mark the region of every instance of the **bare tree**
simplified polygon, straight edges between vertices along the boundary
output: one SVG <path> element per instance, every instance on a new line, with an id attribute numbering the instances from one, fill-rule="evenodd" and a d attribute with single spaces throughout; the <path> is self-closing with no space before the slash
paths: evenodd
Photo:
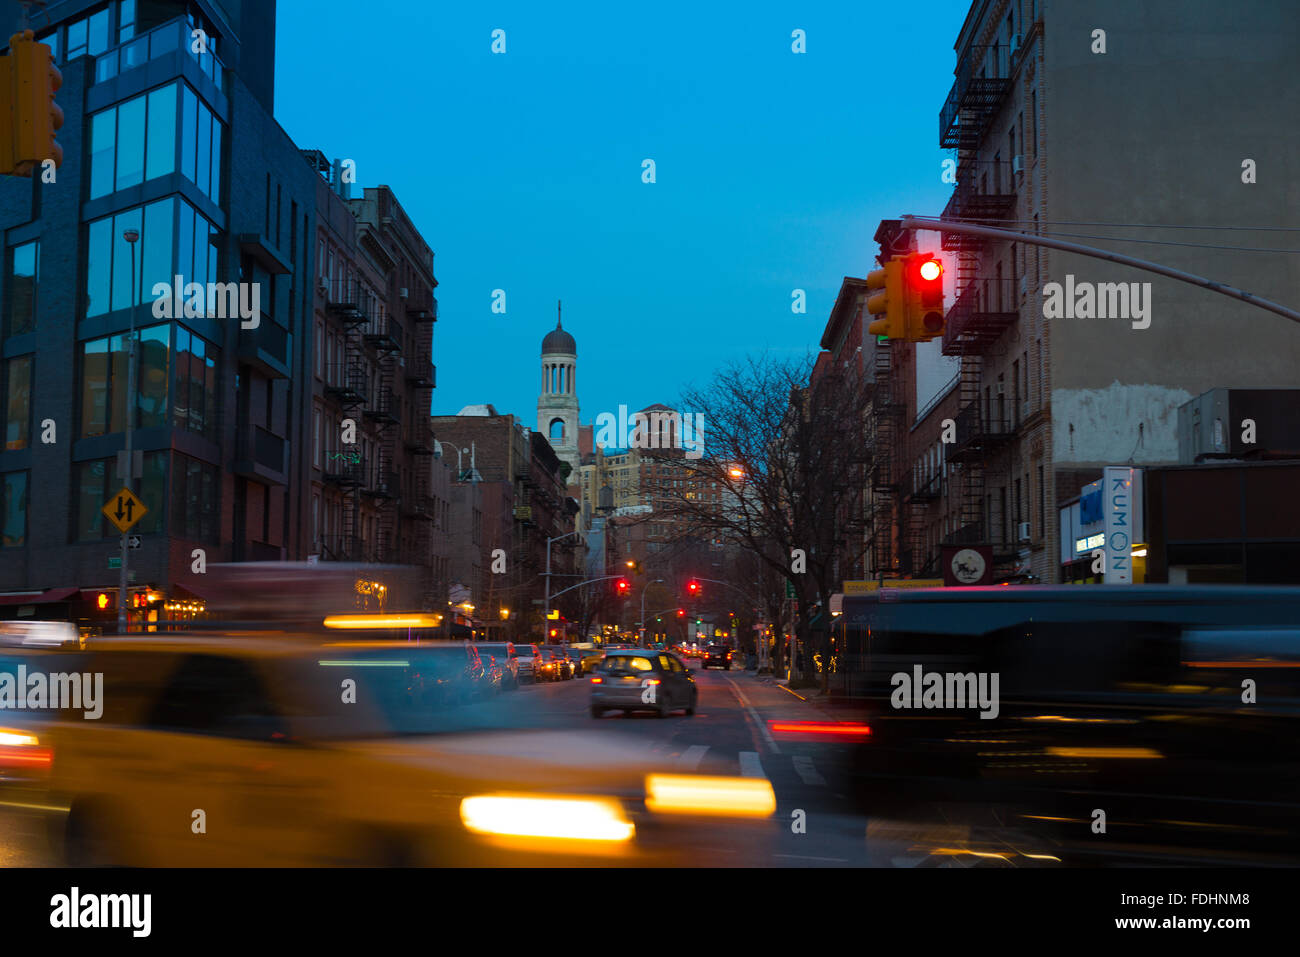
<path id="1" fill-rule="evenodd" d="M 829 603 L 842 568 L 852 568 L 868 548 L 864 519 L 867 488 L 866 426 L 871 402 L 870 384 L 859 375 L 826 362 L 814 367 L 812 360 L 779 360 L 763 355 L 721 369 L 705 387 L 686 390 L 677 409 L 704 415 L 704 448 L 698 458 L 678 448 L 643 449 L 660 467 L 648 488 L 655 515 L 672 517 L 676 526 L 738 544 L 761 560 L 775 582 L 788 583 L 798 605 L 793 624 L 800 653 L 792 671 L 805 678 L 811 670 L 812 639 L 815 626 L 821 662 L 829 662 Z M 779 621 L 781 596 L 767 592 L 770 615 Z M 823 669 L 823 689 L 828 681 L 828 663 Z"/>

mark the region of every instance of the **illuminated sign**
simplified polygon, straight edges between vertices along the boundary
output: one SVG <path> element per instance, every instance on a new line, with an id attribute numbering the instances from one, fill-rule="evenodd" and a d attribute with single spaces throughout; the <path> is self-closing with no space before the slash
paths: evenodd
<path id="1" fill-rule="evenodd" d="M 1105 540 L 1105 533 L 1100 533 L 1084 538 L 1076 539 L 1075 544 L 1075 552 L 1085 552 L 1093 549 L 1103 547 Z"/>

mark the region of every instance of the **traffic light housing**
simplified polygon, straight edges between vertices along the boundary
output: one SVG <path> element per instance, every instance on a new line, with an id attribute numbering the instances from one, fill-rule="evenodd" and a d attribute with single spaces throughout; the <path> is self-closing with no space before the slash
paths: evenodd
<path id="1" fill-rule="evenodd" d="M 904 279 L 906 303 L 906 338 L 910 341 L 929 341 L 943 334 L 945 322 L 944 316 L 943 266 L 938 257 L 929 253 L 914 253 L 904 259 Z"/>
<path id="2" fill-rule="evenodd" d="M 700 585 L 698 581 L 692 580 L 687 585 L 688 595 L 692 598 L 698 598 L 700 595 Z"/>
<path id="3" fill-rule="evenodd" d="M 620 597 L 627 597 L 630 592 L 631 585 L 626 578 L 620 578 L 616 583 L 616 594 Z"/>
<path id="4" fill-rule="evenodd" d="M 115 591 L 104 591 L 97 594 L 95 601 L 96 609 L 100 611 L 108 611 L 115 610 L 116 604 L 116 595 Z"/>
<path id="5" fill-rule="evenodd" d="M 63 151 L 55 138 L 64 121 L 63 113 L 54 98 L 63 83 L 49 44 L 35 42 L 33 31 L 28 30 L 11 36 L 8 56 L 0 57 L 0 173 L 29 176 L 46 160 L 53 160 L 56 169 L 62 165 Z"/>
<path id="6" fill-rule="evenodd" d="M 677 609 L 677 618 L 685 618 L 685 609 Z"/>
<path id="7" fill-rule="evenodd" d="M 905 339 L 907 334 L 907 319 L 905 293 L 903 281 L 903 261 L 892 259 L 883 264 L 882 268 L 869 273 L 866 280 L 867 290 L 876 292 L 867 299 L 866 309 L 874 318 L 868 328 L 868 334 L 875 336 L 884 336 L 890 339 Z"/>

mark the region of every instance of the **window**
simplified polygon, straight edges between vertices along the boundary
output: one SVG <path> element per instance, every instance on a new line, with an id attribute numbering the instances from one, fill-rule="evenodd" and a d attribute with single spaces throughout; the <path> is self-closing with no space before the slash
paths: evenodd
<path id="1" fill-rule="evenodd" d="M 322 436 L 322 423 L 321 410 L 318 408 L 313 408 L 313 433 L 314 437 L 313 444 L 313 462 L 315 467 L 319 468 L 321 464 Z"/>
<path id="2" fill-rule="evenodd" d="M 181 116 L 181 172 L 215 203 L 220 204 L 222 178 L 221 173 L 221 153 L 224 128 L 222 123 L 197 96 L 188 85 L 183 85 Z"/>
<path id="3" fill-rule="evenodd" d="M 32 356 L 10 359 L 7 363 L 7 393 L 5 449 L 9 451 L 28 448 L 30 438 L 29 434 L 31 415 L 31 382 Z"/>
<path id="4" fill-rule="evenodd" d="M 135 284 L 135 304 L 151 299 L 154 284 L 164 284 L 170 288 L 173 280 L 173 225 L 174 203 L 179 202 L 183 210 L 192 208 L 182 200 L 169 198 L 144 207 L 136 208 L 92 222 L 88 231 L 86 308 L 87 318 L 126 308 L 132 304 L 131 245 L 122 236 L 128 228 L 140 232 L 135 252 L 137 274 Z M 207 282 L 206 268 L 203 275 L 193 277 L 195 281 Z"/>
<path id="5" fill-rule="evenodd" d="M 1045 504 L 1045 495 L 1044 466 L 1040 464 L 1037 468 L 1038 498 L 1039 512 L 1039 535 L 1046 537 Z"/>
<path id="6" fill-rule="evenodd" d="M 121 43 L 133 38 L 135 34 L 135 14 L 136 0 L 121 0 L 119 18 L 118 42 Z"/>
<path id="7" fill-rule="evenodd" d="M 126 424 L 126 386 L 128 375 L 127 335 L 120 334 L 82 342 L 81 438 L 122 431 Z M 137 376 L 137 427 L 164 426 L 167 397 L 169 324 L 163 324 L 136 331 L 139 345 Z"/>
<path id="8" fill-rule="evenodd" d="M 10 252 L 7 277 L 8 297 L 8 318 L 7 335 L 14 336 L 33 332 L 35 324 L 35 297 L 39 279 L 39 241 L 33 241 L 13 248 Z"/>
<path id="9" fill-rule="evenodd" d="M 219 473 L 216 467 L 177 453 L 174 457 L 174 470 L 171 494 L 173 536 L 200 541 L 215 542 L 217 533 Z"/>
<path id="10" fill-rule="evenodd" d="M 23 471 L 8 473 L 3 476 L 3 536 L 0 540 L 0 546 L 7 548 L 25 546 L 27 529 L 28 485 L 28 472 Z"/>
<path id="11" fill-rule="evenodd" d="M 212 439 L 216 438 L 217 386 L 217 348 L 179 324 L 176 328 L 176 397 L 173 407 L 173 423 L 175 427 L 198 433 Z"/>
<path id="12" fill-rule="evenodd" d="M 78 463 L 74 464 L 74 493 L 77 498 L 74 537 L 77 542 L 95 541 L 118 533 L 102 514 L 102 507 L 123 484 L 117 473 L 115 457 Z M 167 451 L 144 452 L 143 478 L 137 480 L 134 489 L 148 510 L 132 530 L 133 533 L 148 534 L 162 532 L 166 483 Z"/>

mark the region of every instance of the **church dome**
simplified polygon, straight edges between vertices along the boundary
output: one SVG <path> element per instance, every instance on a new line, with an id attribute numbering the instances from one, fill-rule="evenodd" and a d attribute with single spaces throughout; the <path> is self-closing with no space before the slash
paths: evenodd
<path id="1" fill-rule="evenodd" d="M 557 326 L 543 338 L 541 351 L 543 355 L 552 354 L 571 354 L 576 356 L 576 343 L 573 337 L 564 329 L 557 318 Z"/>

